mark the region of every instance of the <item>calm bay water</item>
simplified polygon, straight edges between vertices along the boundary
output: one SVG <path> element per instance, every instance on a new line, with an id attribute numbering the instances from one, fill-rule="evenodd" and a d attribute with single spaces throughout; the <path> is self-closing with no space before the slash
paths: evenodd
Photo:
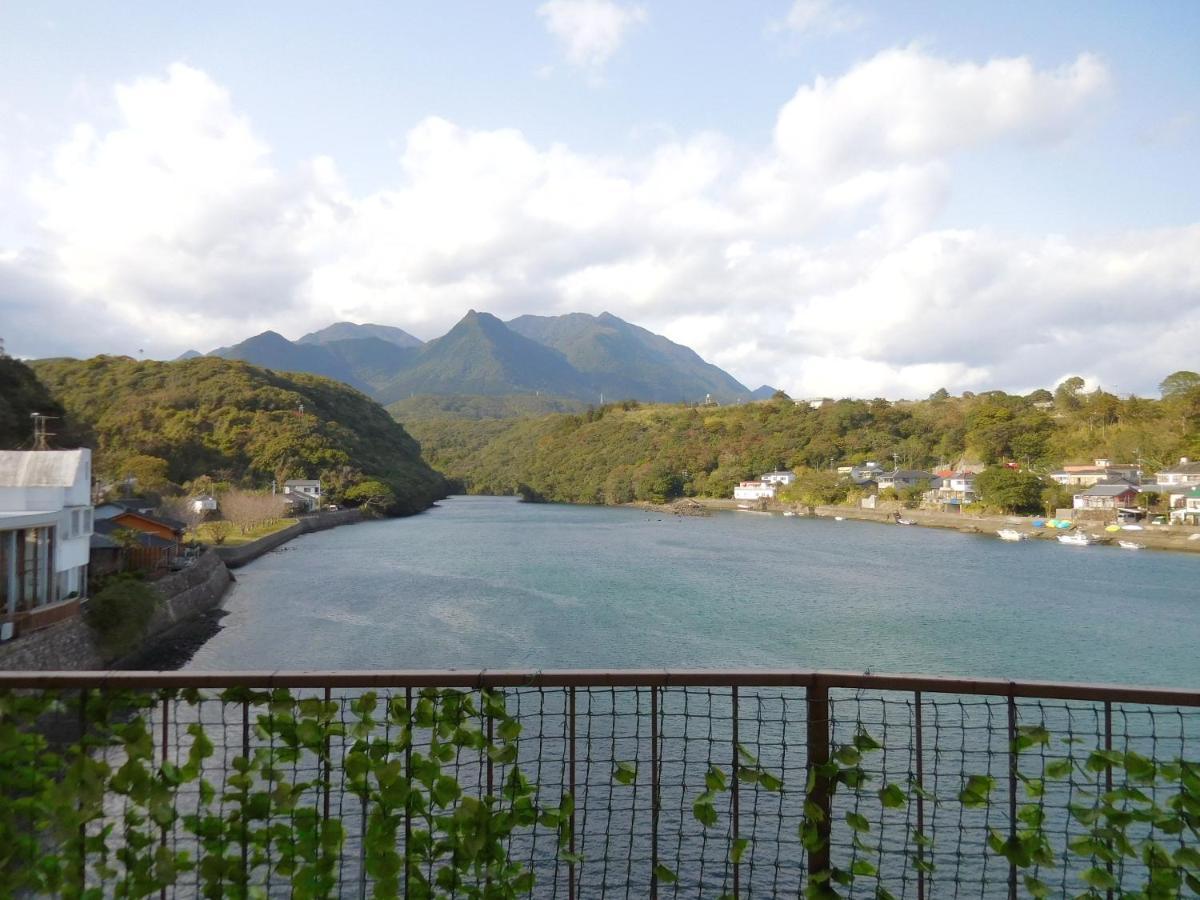
<path id="1" fill-rule="evenodd" d="M 1116 682 L 1193 687 L 1200 685 L 1200 555 L 1066 547 L 1041 540 L 1016 544 L 952 531 L 738 513 L 691 519 L 627 509 L 522 504 L 508 498 L 454 497 L 422 516 L 363 524 L 305 536 L 238 571 L 221 631 L 197 652 L 187 669 L 672 667 L 788 667 Z"/>

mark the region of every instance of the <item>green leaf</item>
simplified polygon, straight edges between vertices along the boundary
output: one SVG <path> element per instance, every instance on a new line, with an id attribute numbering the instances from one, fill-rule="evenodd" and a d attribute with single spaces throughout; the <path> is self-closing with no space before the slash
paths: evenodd
<path id="1" fill-rule="evenodd" d="M 969 808 L 978 808 L 988 805 L 991 792 L 995 785 L 995 779 L 989 776 L 971 775 L 968 779 L 963 789 L 959 795 L 960 802 Z"/>
<path id="2" fill-rule="evenodd" d="M 845 814 L 845 820 L 854 831 L 866 833 L 870 831 L 870 823 L 865 817 L 858 813 L 848 810 Z"/>
<path id="3" fill-rule="evenodd" d="M 736 864 L 741 861 L 749 844 L 749 840 L 745 838 L 737 838 L 732 842 L 729 855 L 730 862 Z"/>
<path id="4" fill-rule="evenodd" d="M 905 806 L 907 802 L 907 798 L 903 790 L 897 785 L 893 783 L 887 783 L 879 792 L 880 802 L 884 808 L 895 809 Z"/>
<path id="5" fill-rule="evenodd" d="M 1030 874 L 1026 874 L 1023 880 L 1027 891 L 1031 897 L 1040 898 L 1049 897 L 1051 894 L 1051 888 L 1044 882 Z"/>
<path id="6" fill-rule="evenodd" d="M 1100 890 L 1106 890 L 1118 888 L 1118 883 L 1114 877 L 1106 869 L 1099 867 L 1091 867 L 1080 874 L 1080 878 L 1090 887 Z"/>
<path id="7" fill-rule="evenodd" d="M 851 872 L 856 876 L 872 877 L 877 875 L 877 871 L 876 866 L 867 860 L 863 859 L 855 859 L 851 866 Z"/>
<path id="8" fill-rule="evenodd" d="M 705 781 L 707 789 L 711 791 L 725 791 L 728 787 L 728 780 L 725 771 L 711 764 L 705 776 Z"/>
<path id="9" fill-rule="evenodd" d="M 614 780 L 623 785 L 630 785 L 636 780 L 637 774 L 637 768 L 636 763 L 624 761 L 618 761 L 613 774 Z"/>
<path id="10" fill-rule="evenodd" d="M 857 749 L 862 752 L 868 752 L 881 749 L 883 745 L 879 742 L 864 729 L 860 727 L 855 736 L 854 740 L 854 744 Z"/>
<path id="11" fill-rule="evenodd" d="M 660 884 L 673 884 L 678 880 L 677 875 L 663 864 L 660 863 L 654 866 L 654 872 Z"/>
<path id="12" fill-rule="evenodd" d="M 1046 778 L 1054 780 L 1061 780 L 1069 777 L 1073 768 L 1072 760 L 1067 758 L 1049 760 L 1044 767 L 1044 773 Z"/>

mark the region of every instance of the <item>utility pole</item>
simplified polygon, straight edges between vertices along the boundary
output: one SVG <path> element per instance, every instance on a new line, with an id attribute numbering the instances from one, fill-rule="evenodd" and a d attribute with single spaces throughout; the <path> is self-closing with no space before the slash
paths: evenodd
<path id="1" fill-rule="evenodd" d="M 47 423 L 52 417 L 46 416 L 36 412 L 31 414 L 33 422 L 33 450 L 46 450 L 50 449 L 48 439 L 54 435 L 46 430 Z"/>

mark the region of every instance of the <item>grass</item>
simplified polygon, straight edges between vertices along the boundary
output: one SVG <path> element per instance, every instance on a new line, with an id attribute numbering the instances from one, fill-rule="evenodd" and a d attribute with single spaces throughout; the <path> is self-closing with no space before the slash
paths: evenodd
<path id="1" fill-rule="evenodd" d="M 250 529 L 244 533 L 235 526 L 220 546 L 240 546 L 274 533 L 297 523 L 299 519 L 293 518 L 280 518 L 257 528 Z M 208 524 L 204 523 L 186 536 L 186 540 L 198 540 L 210 545 L 217 545 L 210 533 Z"/>

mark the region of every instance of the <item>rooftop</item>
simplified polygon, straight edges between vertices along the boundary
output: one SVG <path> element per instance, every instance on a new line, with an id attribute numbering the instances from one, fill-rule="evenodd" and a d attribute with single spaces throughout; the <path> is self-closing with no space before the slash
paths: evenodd
<path id="1" fill-rule="evenodd" d="M 71 450 L 0 451 L 0 487 L 70 487 L 78 482 L 82 466 L 84 479 L 88 477 L 86 469 L 90 451 L 79 449 Z"/>

